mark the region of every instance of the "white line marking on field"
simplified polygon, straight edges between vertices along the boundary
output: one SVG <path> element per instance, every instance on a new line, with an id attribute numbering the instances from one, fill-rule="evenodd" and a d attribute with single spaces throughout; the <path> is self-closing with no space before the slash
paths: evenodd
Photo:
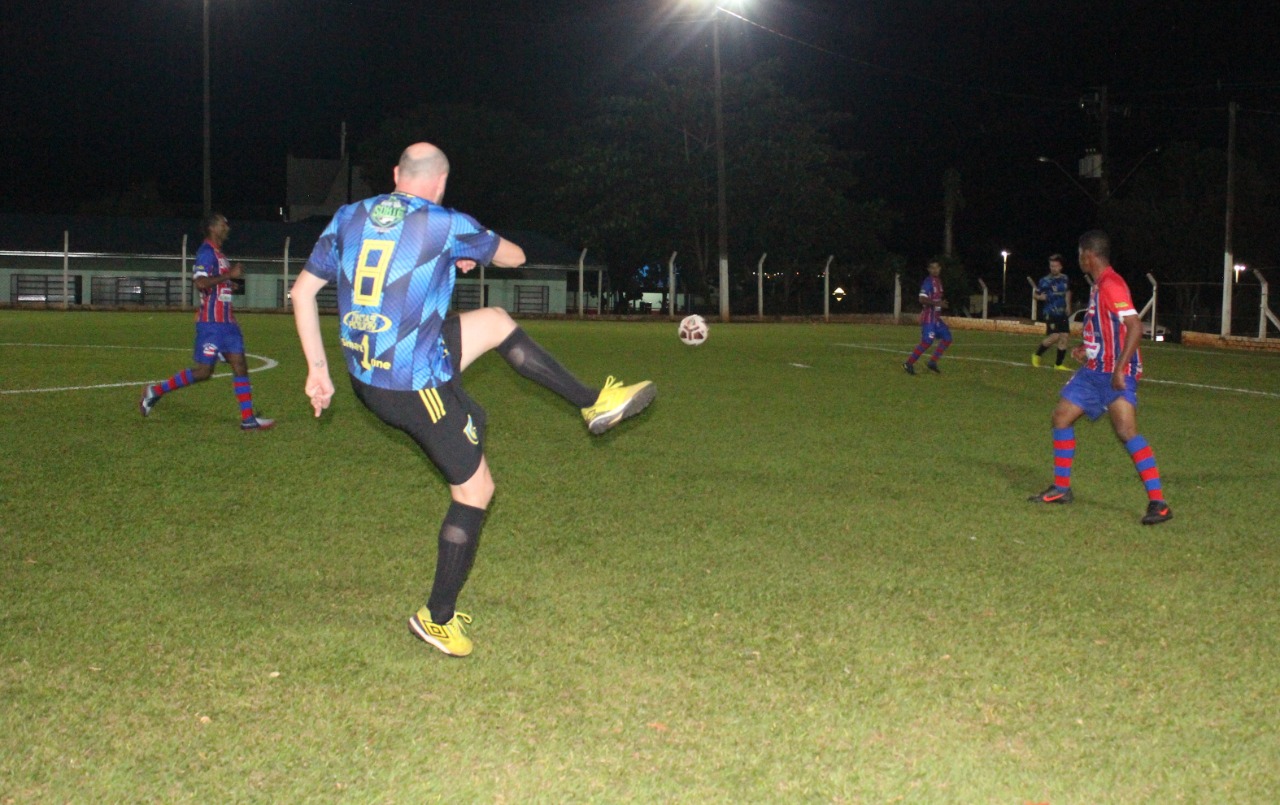
<path id="1" fill-rule="evenodd" d="M 1178 386 L 1203 390 L 1221 391 L 1273 398 L 1280 398 L 1280 393 L 1262 391 L 1256 390 L 1177 381 L 1144 378 L 1139 382 L 1174 386 Z M 975 362 L 1034 369 L 1026 361 L 1011 361 L 982 358 L 958 356 L 947 354 L 944 359 L 949 360 Z M 899 348 L 893 348 L 844 343 L 837 343 L 832 346 L 891 353 L 900 355 L 911 354 Z"/>
<path id="2" fill-rule="evenodd" d="M 45 348 L 86 349 L 111 349 L 145 351 L 174 351 L 190 353 L 190 348 L 158 347 L 140 347 L 116 345 L 29 343 L 20 343 L 0 342 L 0 347 Z M 0 395 L 60 392 L 136 386 L 140 386 L 150 383 L 162 382 L 163 378 L 90 385 L 8 390 L 0 389 Z M 252 358 L 264 362 L 261 366 L 249 369 L 250 374 L 275 368 L 279 365 L 277 361 L 268 357 L 245 352 L 246 358 Z M 216 378 L 233 376 L 229 371 L 211 375 Z"/>
<path id="3" fill-rule="evenodd" d="M 810 365 L 795 362 L 791 362 L 787 365 L 794 367 L 808 369 L 813 367 Z"/>

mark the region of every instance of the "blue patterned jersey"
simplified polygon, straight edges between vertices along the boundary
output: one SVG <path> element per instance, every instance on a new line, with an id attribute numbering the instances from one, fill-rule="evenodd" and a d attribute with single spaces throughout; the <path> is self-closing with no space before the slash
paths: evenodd
<path id="1" fill-rule="evenodd" d="M 397 390 L 433 388 L 451 379 L 453 373 L 441 332 L 454 286 L 456 261 L 469 259 L 485 265 L 492 260 L 501 238 L 466 215 L 409 194 L 394 193 L 377 196 L 340 208 L 319 239 L 304 269 L 326 282 L 336 282 L 340 321 L 340 338 L 350 374 L 368 385 Z"/>
<path id="2" fill-rule="evenodd" d="M 1056 276 L 1049 274 L 1043 277 L 1037 285 L 1037 291 L 1047 297 L 1044 302 L 1043 315 L 1046 320 L 1066 318 L 1068 314 L 1067 307 L 1067 296 L 1069 289 L 1069 280 L 1066 275 L 1061 273 Z"/>

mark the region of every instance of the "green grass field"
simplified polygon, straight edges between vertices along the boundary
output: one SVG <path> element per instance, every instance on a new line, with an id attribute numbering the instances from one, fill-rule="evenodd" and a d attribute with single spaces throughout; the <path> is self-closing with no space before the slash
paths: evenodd
<path id="1" fill-rule="evenodd" d="M 242 315 L 249 351 L 279 364 L 253 373 L 255 399 L 276 430 L 242 435 L 228 377 L 168 395 L 145 421 L 136 408 L 142 381 L 166 377 L 190 363 L 190 314 L 0 312 L 0 802 L 618 802 L 1273 803 L 1280 788 L 1280 556 L 1276 480 L 1280 475 L 1280 357 L 1148 345 L 1138 424 L 1154 447 L 1175 520 L 1152 529 L 1138 525 L 1146 499 L 1131 462 L 1104 422 L 1079 424 L 1074 505 L 1036 508 L 1024 500 L 1050 482 L 1049 414 L 1065 375 L 1026 365 L 1036 337 L 958 331 L 941 375 L 906 376 L 898 366 L 919 333 L 914 326 L 713 324 L 706 346 L 683 347 L 672 323 L 526 322 L 526 328 L 586 380 L 653 378 L 661 393 L 648 412 L 600 438 L 588 436 L 578 413 L 489 354 L 467 372 L 467 388 L 489 411 L 489 460 L 499 487 L 461 608 L 473 615 L 474 655 L 451 660 L 410 637 L 404 621 L 426 599 L 447 489 L 411 443 L 367 414 L 342 380 L 331 412 L 311 418 L 291 317 Z"/>

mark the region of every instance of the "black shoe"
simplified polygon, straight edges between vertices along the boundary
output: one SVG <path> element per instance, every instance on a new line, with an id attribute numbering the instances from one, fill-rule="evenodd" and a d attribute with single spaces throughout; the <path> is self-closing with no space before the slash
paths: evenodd
<path id="1" fill-rule="evenodd" d="M 1027 498 L 1028 502 L 1046 503 L 1053 504 L 1068 504 L 1073 502 L 1073 493 L 1071 488 L 1063 488 L 1055 485 L 1051 485 L 1041 493 Z"/>
<path id="2" fill-rule="evenodd" d="M 935 373 L 941 374 L 940 370 L 936 361 L 931 360 L 927 364 L 927 368 L 931 371 Z"/>
<path id="3" fill-rule="evenodd" d="M 916 374 L 913 363 L 909 361 L 902 363 L 902 366 L 906 373 L 913 376 Z"/>
<path id="4" fill-rule="evenodd" d="M 1152 525 L 1162 523 L 1172 519 L 1173 515 L 1171 509 L 1164 500 L 1153 500 L 1149 502 L 1146 514 L 1141 518 L 1141 523 L 1145 525 Z"/>

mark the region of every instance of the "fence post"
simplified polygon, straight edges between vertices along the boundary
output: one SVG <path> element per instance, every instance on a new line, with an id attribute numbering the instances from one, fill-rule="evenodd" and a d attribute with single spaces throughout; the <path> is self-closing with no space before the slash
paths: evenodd
<path id="1" fill-rule="evenodd" d="M 978 281 L 982 289 L 982 320 L 988 320 L 989 291 L 987 285 L 983 279 L 979 278 Z"/>
<path id="2" fill-rule="evenodd" d="M 290 236 L 286 236 L 284 244 L 283 265 L 283 272 L 282 301 L 284 309 L 287 310 L 291 308 L 291 301 L 289 283 L 289 268 Z"/>
<path id="3" fill-rule="evenodd" d="M 830 298 L 829 267 L 835 255 L 830 255 L 827 260 L 823 271 L 824 283 L 823 304 L 824 321 L 830 321 L 829 302 Z"/>
<path id="4" fill-rule="evenodd" d="M 69 230 L 64 230 L 64 247 L 63 260 L 62 283 L 62 309 L 67 311 L 68 307 L 69 275 Z"/>
<path id="5" fill-rule="evenodd" d="M 580 254 L 578 265 L 578 277 L 579 281 L 578 292 L 578 314 L 579 318 L 584 318 L 584 301 L 585 295 L 584 276 L 585 256 L 588 250 L 584 247 Z"/>
<path id="6" fill-rule="evenodd" d="M 1267 281 L 1257 269 L 1253 269 L 1254 274 L 1258 277 L 1261 286 L 1260 295 L 1260 307 L 1259 340 L 1265 340 L 1266 336 L 1266 324 L 1269 319 L 1280 330 L 1280 321 L 1270 309 L 1268 300 L 1269 296 L 1269 287 Z"/>
<path id="7" fill-rule="evenodd" d="M 675 313 L 676 279 L 674 264 L 678 252 L 673 251 L 669 259 L 668 267 L 669 287 L 668 315 L 674 317 Z"/>
<path id="8" fill-rule="evenodd" d="M 895 273 L 894 278 L 894 300 L 893 315 L 895 324 L 900 323 L 902 308 L 902 300 L 901 277 L 901 273 Z"/>
<path id="9" fill-rule="evenodd" d="M 1033 321 L 1037 320 L 1037 312 L 1038 310 L 1036 294 L 1037 288 L 1035 281 L 1030 277 L 1026 278 L 1031 288 L 1031 317 Z M 1071 311 L 1067 311 L 1068 315 Z"/>
<path id="10" fill-rule="evenodd" d="M 190 298 L 188 294 L 187 283 L 187 257 L 188 235 L 184 234 L 182 240 L 180 268 L 181 308 L 184 311 L 188 309 Z"/>
<path id="11" fill-rule="evenodd" d="M 757 267 L 757 282 L 758 304 L 758 318 L 764 319 L 764 308 L 763 301 L 764 283 L 763 266 L 768 252 L 762 254 Z"/>
<path id="12" fill-rule="evenodd" d="M 1152 296 L 1144 310 L 1149 306 L 1151 310 L 1151 337 L 1152 341 L 1160 340 L 1157 337 L 1157 308 L 1158 286 L 1157 282 L 1151 273 L 1147 273 L 1146 277 L 1152 287 Z"/>

